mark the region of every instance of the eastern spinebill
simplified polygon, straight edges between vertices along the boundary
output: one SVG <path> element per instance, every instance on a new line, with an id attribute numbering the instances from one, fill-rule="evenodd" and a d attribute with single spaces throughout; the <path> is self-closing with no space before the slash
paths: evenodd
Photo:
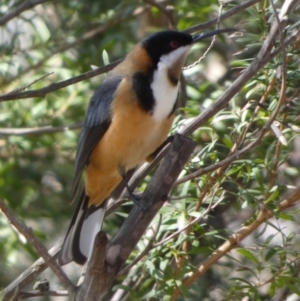
<path id="1" fill-rule="evenodd" d="M 89 104 L 84 125 L 80 137 L 76 156 L 75 171 L 72 193 L 72 201 L 76 198 L 78 192 L 83 171 L 85 170 L 85 187 L 80 196 L 79 203 L 59 255 L 59 264 L 65 264 L 72 261 L 82 264 L 90 257 L 93 247 L 95 237 L 102 227 L 105 211 L 105 202 L 120 183 L 124 177 L 124 173 L 147 161 L 166 139 L 169 132 L 174 118 L 179 86 L 179 81 L 183 66 L 190 49 L 197 42 L 217 34 L 234 31 L 231 29 L 220 29 L 196 35 L 173 31 L 165 31 L 156 33 L 146 38 L 137 44 L 121 63 L 111 71 L 92 97 Z"/>

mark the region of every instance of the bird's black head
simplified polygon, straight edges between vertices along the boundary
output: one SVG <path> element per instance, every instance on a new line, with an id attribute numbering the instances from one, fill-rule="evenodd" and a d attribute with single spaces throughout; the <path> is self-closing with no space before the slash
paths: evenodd
<path id="1" fill-rule="evenodd" d="M 146 52 L 147 58 L 146 60 L 150 62 L 151 68 L 152 71 L 157 69 L 167 74 L 171 82 L 175 85 L 177 85 L 179 80 L 182 69 L 189 51 L 194 44 L 204 39 L 221 33 L 236 31 L 235 29 L 219 29 L 195 35 L 191 35 L 186 33 L 174 31 L 165 31 L 156 33 L 144 39 L 139 45 L 137 49 L 142 48 Z M 133 58 L 136 54 L 135 52 L 132 54 Z"/>
<path id="2" fill-rule="evenodd" d="M 236 29 L 232 28 L 226 28 L 224 29 L 218 29 L 211 31 L 195 35 L 191 35 L 186 33 L 174 31 L 164 31 L 156 33 L 144 39 L 141 43 L 141 45 L 146 51 L 151 58 L 154 65 L 157 65 L 161 58 L 168 55 L 172 55 L 173 52 L 177 52 L 180 58 L 180 53 L 185 54 L 190 49 L 192 45 L 206 38 L 222 33 L 237 31 Z M 181 49 L 182 51 L 178 50 Z M 176 55 L 173 56 L 176 57 Z"/>
<path id="3" fill-rule="evenodd" d="M 146 38 L 141 42 L 143 47 L 151 58 L 155 65 L 159 62 L 161 56 L 166 55 L 179 48 L 187 46 L 193 44 L 193 37 L 188 34 L 175 31 L 162 31 L 164 32 L 159 32 L 152 35 Z"/>

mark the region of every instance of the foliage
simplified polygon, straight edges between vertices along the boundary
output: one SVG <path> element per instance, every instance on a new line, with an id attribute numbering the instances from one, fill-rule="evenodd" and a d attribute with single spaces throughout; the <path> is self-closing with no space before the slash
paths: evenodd
<path id="1" fill-rule="evenodd" d="M 226 108 L 220 111 L 192 134 L 198 146 L 174 187 L 170 199 L 163 207 L 128 260 L 129 265 L 151 243 L 149 251 L 129 272 L 118 278 L 107 296 L 107 301 L 119 292 L 124 300 L 172 300 L 176 289 L 180 291 L 178 300 L 270 300 L 281 295 L 299 294 L 299 271 L 298 206 L 286 211 L 280 211 L 280 202 L 296 193 L 300 177 L 299 144 L 299 42 L 286 47 L 287 57 L 280 52 L 243 87 Z M 140 38 L 151 32 L 168 28 L 171 22 L 164 11 L 150 1 L 115 1 L 71 1 L 47 2 L 25 11 L 2 25 L 0 41 L 0 86 L 2 95 L 17 90 L 36 90 L 55 82 L 66 80 L 89 70 L 91 65 L 101 66 L 108 61 L 112 62 L 124 56 Z M 0 196 L 25 223 L 33 228 L 35 234 L 49 249 L 59 238 L 64 237 L 76 204 L 69 205 L 74 158 L 80 128 L 64 130 L 60 128 L 81 124 L 89 98 L 104 76 L 98 76 L 55 91 L 42 98 L 32 98 L 0 102 Z M 216 101 L 231 84 L 252 63 L 267 35 L 274 16 L 271 1 L 264 0 L 221 22 L 222 27 L 237 27 L 245 31 L 242 36 L 234 38 L 220 37 L 206 58 L 197 66 L 184 72 L 185 78 L 180 99 L 181 105 L 172 132 L 176 132 Z M 5 287 L 39 256 L 34 248 L 9 223 L 4 216 L 0 214 L 0 270 L 5 272 L 0 279 L 0 287 Z M 214 18 L 218 13 L 217 1 L 171 1 L 178 31 Z M 238 246 L 210 265 L 209 269 L 188 286 L 185 280 L 206 261 L 233 233 L 255 223 L 261 210 L 267 210 L 275 216 L 252 231 Z M 275 111 L 276 117 L 271 128 L 264 132 L 258 144 L 232 162 L 207 173 L 200 173 L 204 169 L 221 162 L 233 153 L 256 141 Z M 110 238 L 115 234 L 130 210 L 131 205 L 123 205 L 105 221 L 105 229 Z M 290 16 L 283 32 L 287 37 L 299 27 L 299 5 Z M 5 0 L 0 3 L 0 18 L 24 2 L 13 3 Z M 188 63 L 195 61 L 207 49 L 208 43 L 193 48 Z M 151 178 L 150 174 L 138 188 L 142 192 Z M 58 130 L 51 133 L 43 130 L 46 125 Z M 230 2 L 223 10 L 228 10 L 238 4 Z M 24 135 L 18 130 L 29 128 L 32 132 Z M 285 1 L 276 1 L 278 11 Z M 280 37 L 272 49 L 280 47 Z M 288 70 L 283 70 L 283 59 Z M 281 106 L 276 114 L 278 102 Z"/>

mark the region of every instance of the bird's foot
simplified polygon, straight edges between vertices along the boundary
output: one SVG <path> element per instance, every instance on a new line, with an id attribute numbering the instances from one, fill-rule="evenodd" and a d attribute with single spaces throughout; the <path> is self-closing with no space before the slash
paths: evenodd
<path id="1" fill-rule="evenodd" d="M 130 198 L 133 202 L 136 205 L 140 208 L 144 210 L 146 210 L 146 206 L 142 203 L 143 195 L 142 193 L 136 194 L 133 193 L 127 185 L 127 190 Z"/>

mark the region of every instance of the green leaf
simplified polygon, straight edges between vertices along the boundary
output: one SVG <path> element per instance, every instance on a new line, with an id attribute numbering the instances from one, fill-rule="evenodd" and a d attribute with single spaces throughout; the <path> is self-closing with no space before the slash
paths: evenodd
<path id="1" fill-rule="evenodd" d="M 290 289 L 291 291 L 299 296 L 300 296 L 299 281 L 300 280 L 293 277 L 289 276 L 280 275 L 279 277 L 278 275 L 278 281 L 283 285 Z"/>
<path id="2" fill-rule="evenodd" d="M 268 261 L 278 252 L 278 248 L 275 247 L 270 249 L 269 250 L 265 256 L 265 260 Z"/>
<path id="3" fill-rule="evenodd" d="M 271 284 L 268 291 L 268 294 L 270 298 L 273 298 L 275 294 L 276 290 L 276 286 L 275 282 L 271 282 Z"/>
<path id="4" fill-rule="evenodd" d="M 294 221 L 294 217 L 290 214 L 288 213 L 280 213 L 276 214 L 276 217 L 278 217 L 282 219 L 290 221 Z"/>
<path id="5" fill-rule="evenodd" d="M 177 286 L 180 290 L 184 297 L 186 297 L 186 298 L 190 296 L 188 295 L 190 295 L 188 290 L 186 286 L 184 285 L 182 281 L 178 280 L 175 280 L 175 282 Z"/>
<path id="6" fill-rule="evenodd" d="M 236 251 L 244 256 L 253 262 L 258 265 L 260 264 L 259 261 L 255 255 L 250 251 L 244 248 L 238 248 Z"/>
<path id="7" fill-rule="evenodd" d="M 261 169 L 257 168 L 259 167 L 254 167 L 253 169 L 252 167 L 252 172 L 260 187 L 263 192 L 264 190 L 264 181 L 262 177 L 262 174 Z"/>
<path id="8" fill-rule="evenodd" d="M 104 65 L 108 65 L 110 62 L 108 54 L 106 50 L 104 49 L 102 53 L 102 57 Z"/>

